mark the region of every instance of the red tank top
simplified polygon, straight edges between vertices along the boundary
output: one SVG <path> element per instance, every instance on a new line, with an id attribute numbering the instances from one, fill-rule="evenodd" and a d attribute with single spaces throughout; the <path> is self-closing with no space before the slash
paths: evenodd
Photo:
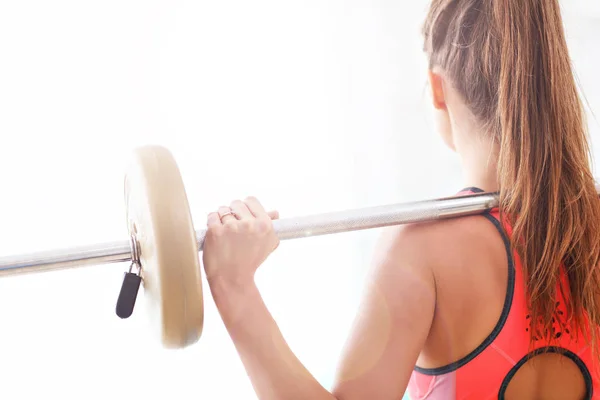
<path id="1" fill-rule="evenodd" d="M 518 254 L 512 254 L 509 241 L 502 228 L 510 235 L 511 231 L 510 226 L 500 221 L 499 211 L 495 209 L 483 215 L 496 227 L 502 237 L 506 248 L 508 260 L 508 282 L 504 305 L 500 318 L 492 332 L 480 345 L 464 358 L 445 366 L 431 369 L 415 367 L 410 380 L 407 392 L 411 400 L 469 400 L 504 399 L 504 394 L 511 380 L 522 365 L 536 355 L 546 351 L 558 353 L 571 359 L 579 368 L 584 378 L 587 392 L 586 399 L 600 399 L 600 383 L 591 351 L 581 334 L 570 330 L 566 323 L 566 310 L 562 295 L 557 297 L 553 334 L 557 341 L 551 346 L 542 338 L 536 341 L 533 351 L 529 347 L 530 334 L 540 335 L 532 329 L 525 298 L 525 284 Z M 483 192 L 476 188 L 462 190 L 459 195 Z"/>

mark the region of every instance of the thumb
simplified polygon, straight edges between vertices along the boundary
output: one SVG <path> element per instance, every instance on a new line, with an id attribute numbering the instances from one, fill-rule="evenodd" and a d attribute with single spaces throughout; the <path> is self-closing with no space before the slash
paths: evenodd
<path id="1" fill-rule="evenodd" d="M 269 217 L 273 220 L 275 220 L 279 219 L 279 212 L 277 211 L 270 211 L 267 213 Z"/>

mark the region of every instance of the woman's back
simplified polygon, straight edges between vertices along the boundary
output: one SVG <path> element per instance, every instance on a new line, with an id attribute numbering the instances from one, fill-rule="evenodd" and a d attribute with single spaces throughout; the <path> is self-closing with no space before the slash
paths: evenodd
<path id="1" fill-rule="evenodd" d="M 436 285 L 436 308 L 429 335 L 421 353 L 409 384 L 410 400 L 427 399 L 483 399 L 494 398 L 543 400 L 547 399 L 576 400 L 591 398 L 593 390 L 592 377 L 596 364 L 584 339 L 575 342 L 574 332 L 569 329 L 564 301 L 558 295 L 553 335 L 557 342 L 547 342 L 541 334 L 532 350 L 529 346 L 530 334 L 539 335 L 532 327 L 527 307 L 523 274 L 519 257 L 510 250 L 510 239 L 501 227 L 498 211 L 489 214 L 429 224 L 419 228 L 424 238 L 423 245 L 434 258 L 429 258 Z"/>

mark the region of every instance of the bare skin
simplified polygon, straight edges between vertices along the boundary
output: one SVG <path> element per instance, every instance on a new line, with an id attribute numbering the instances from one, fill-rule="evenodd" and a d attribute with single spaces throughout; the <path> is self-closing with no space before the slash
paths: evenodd
<path id="1" fill-rule="evenodd" d="M 492 224 L 481 216 L 386 229 L 376 253 L 370 277 L 365 284 L 365 293 L 338 369 L 336 382 L 331 392 L 322 387 L 291 351 L 266 307 L 254 282 L 254 272 L 279 243 L 272 229 L 271 221 L 277 213 L 267 213 L 256 198 L 249 198 L 243 201 L 233 201 L 230 206 L 235 214 L 220 218 L 230 207 L 221 208 L 208 216 L 208 231 L 203 254 L 205 270 L 215 302 L 260 400 L 300 399 L 333 400 L 400 399 L 405 393 L 414 365 L 429 368 L 443 366 L 461 358 L 476 348 L 492 330 L 499 319 L 505 298 L 507 282 L 507 257 L 502 239 Z M 476 186 L 486 191 L 497 191 L 495 161 L 496 147 L 475 122 L 463 102 L 439 71 L 430 71 L 430 85 L 438 128 L 443 139 L 458 155 L 463 163 L 464 187 Z M 540 400 L 580 400 L 586 392 L 583 379 L 576 365 L 555 355 L 538 356 L 520 369 L 509 386 L 505 399 Z"/>

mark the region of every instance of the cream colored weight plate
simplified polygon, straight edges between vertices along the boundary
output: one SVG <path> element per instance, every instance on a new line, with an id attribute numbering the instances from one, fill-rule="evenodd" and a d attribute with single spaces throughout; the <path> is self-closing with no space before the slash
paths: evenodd
<path id="1" fill-rule="evenodd" d="M 182 348 L 196 342 L 201 336 L 203 325 L 203 302 L 201 272 L 198 247 L 187 197 L 179 170 L 174 158 L 168 150 L 159 146 L 149 146 L 136 149 L 125 177 L 125 200 L 129 233 L 136 236 L 140 253 L 141 272 L 144 296 L 150 319 L 163 345 L 168 348 Z"/>

